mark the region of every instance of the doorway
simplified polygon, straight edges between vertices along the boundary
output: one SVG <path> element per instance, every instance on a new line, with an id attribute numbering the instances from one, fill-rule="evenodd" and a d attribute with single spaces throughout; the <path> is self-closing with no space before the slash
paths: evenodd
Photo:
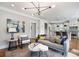
<path id="1" fill-rule="evenodd" d="M 70 46 L 70 52 L 74 54 L 79 56 L 79 39 L 76 31 L 74 34 L 72 31 L 71 35 Z"/>
<path id="2" fill-rule="evenodd" d="M 48 26 L 46 22 L 44 25 L 45 29 L 44 27 L 45 31 L 46 36 L 47 34 Z"/>
<path id="3" fill-rule="evenodd" d="M 34 38 L 36 37 L 36 23 L 31 23 L 31 37 Z"/>

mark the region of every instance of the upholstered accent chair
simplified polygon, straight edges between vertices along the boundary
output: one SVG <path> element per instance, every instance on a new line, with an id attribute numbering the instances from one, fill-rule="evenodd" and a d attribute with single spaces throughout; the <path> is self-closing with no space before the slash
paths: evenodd
<path id="1" fill-rule="evenodd" d="M 30 43 L 30 40 L 26 34 L 21 34 L 23 35 L 19 35 L 19 39 L 18 42 L 19 40 L 19 44 L 22 48 L 23 43 L 24 44 Z"/>

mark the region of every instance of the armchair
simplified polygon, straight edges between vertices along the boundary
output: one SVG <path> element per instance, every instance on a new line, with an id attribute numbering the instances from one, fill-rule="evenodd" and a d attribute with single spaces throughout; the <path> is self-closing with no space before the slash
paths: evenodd
<path id="1" fill-rule="evenodd" d="M 25 35 L 20 35 L 18 41 L 20 47 L 23 47 L 24 44 L 30 43 L 30 40 L 27 35 L 23 34 Z"/>

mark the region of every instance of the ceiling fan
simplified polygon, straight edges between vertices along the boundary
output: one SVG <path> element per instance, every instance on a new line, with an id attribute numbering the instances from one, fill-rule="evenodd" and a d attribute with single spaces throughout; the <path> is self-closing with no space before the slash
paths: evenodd
<path id="1" fill-rule="evenodd" d="M 38 1 L 38 5 L 35 5 L 34 2 L 29 2 L 35 7 L 31 7 L 29 8 L 25 7 L 24 10 L 31 9 L 37 9 L 37 12 L 34 14 L 40 15 L 42 11 L 44 11 L 48 9 L 56 7 L 54 6 L 56 5 L 50 6 L 40 6 L 40 3 Z M 40 9 L 43 8 L 42 10 Z"/>

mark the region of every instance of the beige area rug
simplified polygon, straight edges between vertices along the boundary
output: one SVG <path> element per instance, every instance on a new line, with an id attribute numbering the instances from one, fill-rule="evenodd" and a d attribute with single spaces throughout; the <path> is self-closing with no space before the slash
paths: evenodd
<path id="1" fill-rule="evenodd" d="M 78 56 L 74 54 L 69 52 L 67 57 L 79 57 L 79 56 Z"/>
<path id="2" fill-rule="evenodd" d="M 24 49 L 18 48 L 16 50 L 10 51 L 6 51 L 6 57 L 28 57 L 29 56 L 29 52 L 28 48 L 22 48 Z"/>
<path id="3" fill-rule="evenodd" d="M 26 47 L 28 46 L 25 47 L 21 49 L 22 48 L 17 48 L 16 50 L 10 51 L 7 50 L 6 53 L 6 57 L 31 57 L 30 54 L 30 52 L 28 48 Z M 62 54 L 58 52 L 53 50 L 49 49 L 48 53 L 47 51 L 48 57 L 63 57 L 63 55 L 60 55 Z M 67 57 L 78 57 L 78 56 L 70 52 L 69 52 Z M 42 55 L 41 53 L 41 57 L 46 57 L 46 55 Z M 34 55 L 33 57 L 39 57 L 35 55 Z"/>
<path id="4" fill-rule="evenodd" d="M 24 49 L 17 48 L 16 50 L 10 51 L 6 51 L 6 57 L 31 57 L 30 54 L 30 52 L 28 48 L 26 47 L 22 48 Z M 50 50 L 47 52 L 49 58 L 50 57 L 63 57 L 61 54 L 61 53 L 48 49 Z M 41 53 L 40 57 L 47 57 L 46 55 L 42 55 Z M 37 55 L 33 55 L 35 56 L 31 56 L 34 57 L 39 57 Z"/>

